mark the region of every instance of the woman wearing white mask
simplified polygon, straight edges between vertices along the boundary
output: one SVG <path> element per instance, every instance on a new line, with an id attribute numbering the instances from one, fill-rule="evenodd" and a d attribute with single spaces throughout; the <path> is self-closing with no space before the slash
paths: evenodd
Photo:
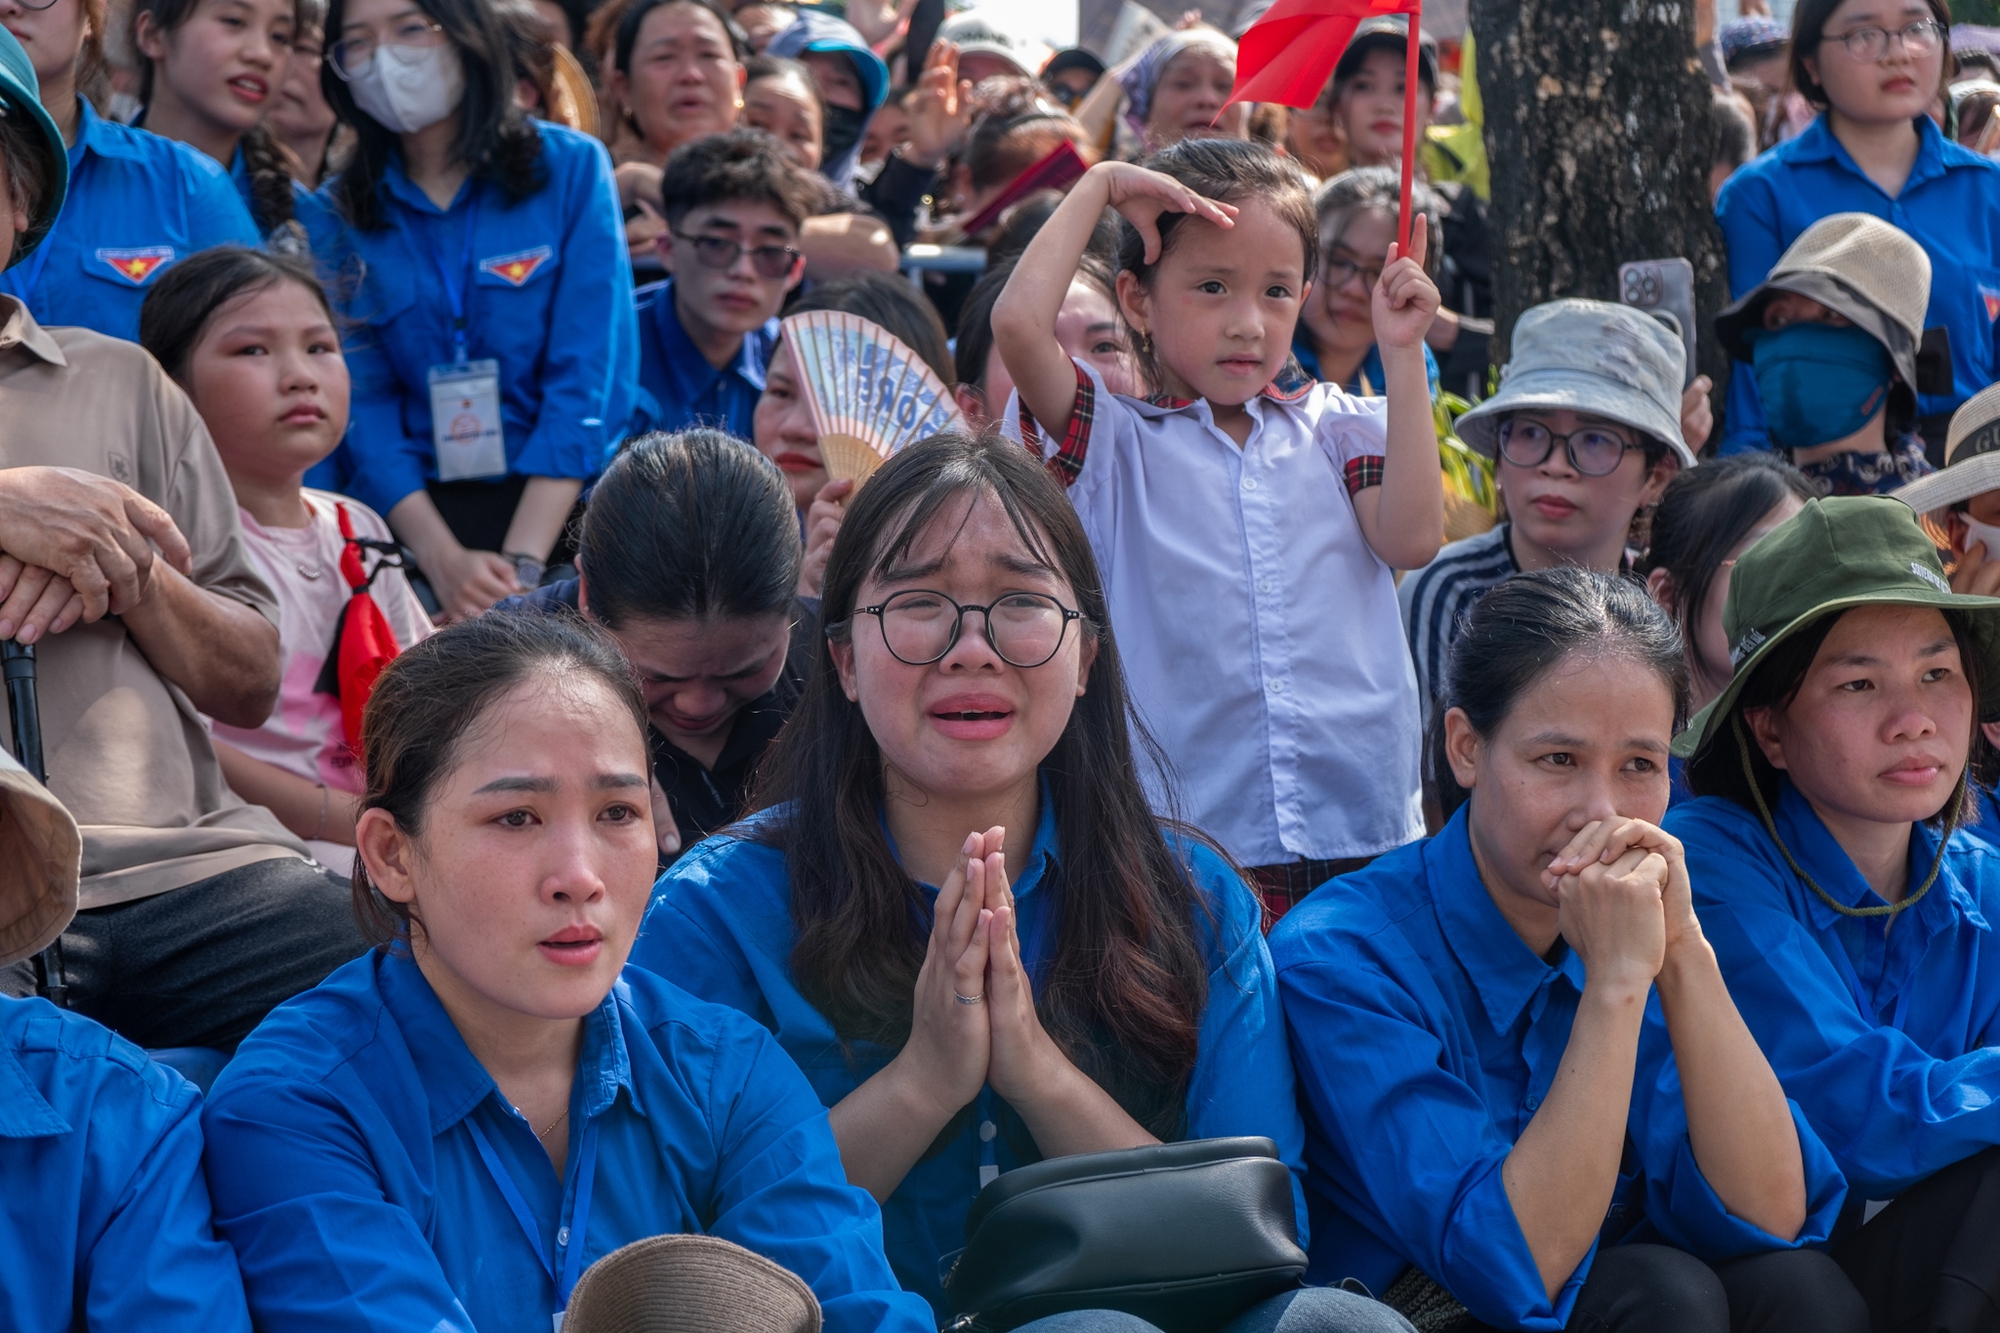
<path id="1" fill-rule="evenodd" d="M 513 102 L 515 83 L 506 35 L 496 12 L 475 0 L 331 0 L 322 86 L 332 107 L 358 133 L 355 157 L 300 213 L 350 322 L 346 354 L 353 377 L 353 427 L 343 448 L 309 478 L 313 485 L 346 491 L 384 515 L 398 538 L 412 548 L 448 619 L 471 615 L 539 583 L 579 491 L 623 434 L 634 405 L 638 337 L 629 299 L 629 271 L 609 159 L 594 138 L 529 118 Z"/>

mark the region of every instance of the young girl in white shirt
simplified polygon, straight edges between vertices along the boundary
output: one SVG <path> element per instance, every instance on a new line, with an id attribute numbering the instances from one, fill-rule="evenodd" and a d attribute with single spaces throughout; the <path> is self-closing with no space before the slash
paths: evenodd
<path id="1" fill-rule="evenodd" d="M 348 427 L 349 378 L 327 300 L 311 269 L 300 261 L 234 246 L 211 249 L 178 264 L 155 283 L 141 310 L 140 341 L 187 393 L 207 425 L 235 492 L 247 548 L 278 601 L 282 673 L 277 704 L 263 726 L 249 730 L 210 720 L 215 748 L 228 784 L 245 800 L 266 806 L 332 870 L 348 875 L 354 863 L 354 824 L 364 784 L 338 696 L 322 687 L 354 579 L 365 579 L 399 649 L 430 635 L 432 624 L 398 566 L 381 566 L 392 538 L 382 519 L 359 501 L 302 486 L 304 472 L 334 451 Z"/>
<path id="2" fill-rule="evenodd" d="M 1428 238 L 1420 217 L 1407 256 L 1392 244 L 1372 300 L 1387 397 L 1365 401 L 1307 379 L 1288 363 L 1291 339 L 1317 265 L 1318 227 L 1308 183 L 1293 165 L 1257 143 L 1189 139 L 1139 166 L 1109 161 L 1089 170 L 1030 244 L 993 313 L 994 340 L 1018 390 L 1012 423 L 1069 486 L 1104 572 L 1114 627 L 1129 656 L 1134 698 L 1178 779 L 1189 817 L 1253 872 L 1273 918 L 1323 879 L 1423 834 L 1418 768 L 1421 722 L 1391 572 L 1427 564 L 1442 542 L 1444 501 L 1422 344 L 1440 297 L 1421 267 Z M 1064 353 L 1054 323 L 1097 218 L 1108 205 L 1125 216 L 1117 297 L 1159 395 L 1143 401 L 1107 392 L 1098 372 Z"/>

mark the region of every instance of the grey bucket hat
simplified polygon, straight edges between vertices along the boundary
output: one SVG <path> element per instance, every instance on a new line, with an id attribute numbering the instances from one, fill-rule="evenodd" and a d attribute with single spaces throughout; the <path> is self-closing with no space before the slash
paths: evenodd
<path id="1" fill-rule="evenodd" d="M 1521 410 L 1572 410 L 1609 419 L 1645 433 L 1667 445 L 1684 468 L 1697 463 L 1681 432 L 1680 409 L 1687 358 L 1681 337 L 1651 316 L 1627 305 L 1580 299 L 1563 299 L 1536 306 L 1519 316 L 1511 336 L 1511 356 L 1495 394 L 1457 420 L 1459 438 L 1489 458 L 1495 455 L 1500 421 Z"/>
<path id="2" fill-rule="evenodd" d="M 562 1320 L 563 1333 L 821 1333 L 821 1308 L 805 1281 L 773 1261 L 721 1238 L 695 1234 L 653 1236 L 624 1246 L 593 1263 L 579 1279 Z"/>
<path id="3" fill-rule="evenodd" d="M 78 827 L 66 808 L 7 753 L 0 750 L 0 966 L 37 954 L 56 940 L 72 919 L 78 906 L 81 842 Z"/>

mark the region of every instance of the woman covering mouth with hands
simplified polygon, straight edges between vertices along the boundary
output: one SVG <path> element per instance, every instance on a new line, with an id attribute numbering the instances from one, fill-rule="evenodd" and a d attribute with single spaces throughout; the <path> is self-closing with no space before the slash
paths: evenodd
<path id="1" fill-rule="evenodd" d="M 379 679 L 365 718 L 367 790 L 357 828 L 356 913 L 381 946 L 277 1010 L 241 1047 L 205 1106 L 206 1164 L 219 1229 L 235 1248 L 258 1326 L 301 1330 L 412 1329 L 547 1333 L 585 1267 L 611 1251 L 647 1236 L 699 1232 L 733 1241 L 793 1271 L 813 1289 L 832 1333 L 929 1333 L 924 1303 L 898 1289 L 883 1256 L 876 1204 L 845 1181 L 823 1108 L 775 1041 L 753 1021 L 623 965 L 645 906 L 656 854 L 648 808 L 646 710 L 630 671 L 609 639 L 575 618 L 490 614 L 451 628 L 400 655 Z"/>
<path id="2" fill-rule="evenodd" d="M 685 855 L 660 883 L 633 961 L 770 1026 L 828 1106 L 847 1176 L 883 1202 L 887 1246 L 899 1280 L 946 1316 L 938 1260 L 963 1245 L 966 1216 L 979 1189 L 1001 1171 L 1042 1158 L 1233 1134 L 1268 1135 L 1295 1166 L 1301 1132 L 1255 897 L 1205 840 L 1156 819 L 1138 782 L 1127 697 L 1095 563 L 1075 511 L 1032 455 L 997 438 L 943 434 L 899 452 L 861 488 L 831 550 L 814 672 L 777 750 L 761 813 Z M 1296 1290 L 1240 1316 L 1235 1327 L 1366 1330 L 1404 1327 L 1379 1306 L 1344 1292 Z M 1052 1317 L 1071 1329 L 1151 1327 L 1125 1316 L 1088 1312 Z"/>
<path id="3" fill-rule="evenodd" d="M 1734 1006 L 1693 910 L 1681 846 L 1655 826 L 1669 803 L 1668 756 L 1686 677 L 1678 635 L 1634 582 L 1563 567 L 1514 576 L 1476 605 L 1454 649 L 1430 763 L 1447 827 L 1315 892 L 1280 923 L 1270 942 L 1307 1115 L 1313 1282 L 1355 1277 L 1412 1315 L 1463 1307 L 1457 1330 L 1516 1329 L 1677 1333 L 1866 1330 L 1868 1312 L 1831 1259 L 1804 1247 L 1828 1237 L 1845 1192 L 1832 1158 L 1785 1095 Z"/>

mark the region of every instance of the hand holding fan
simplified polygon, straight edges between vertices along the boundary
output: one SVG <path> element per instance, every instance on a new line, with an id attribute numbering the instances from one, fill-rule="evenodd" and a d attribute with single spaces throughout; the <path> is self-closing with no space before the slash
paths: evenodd
<path id="1" fill-rule="evenodd" d="M 822 457 L 831 478 L 864 481 L 890 456 L 908 444 L 963 424 L 949 388 L 908 346 L 876 323 L 843 312 L 813 311 L 785 318 L 780 328 L 818 432 Z"/>

